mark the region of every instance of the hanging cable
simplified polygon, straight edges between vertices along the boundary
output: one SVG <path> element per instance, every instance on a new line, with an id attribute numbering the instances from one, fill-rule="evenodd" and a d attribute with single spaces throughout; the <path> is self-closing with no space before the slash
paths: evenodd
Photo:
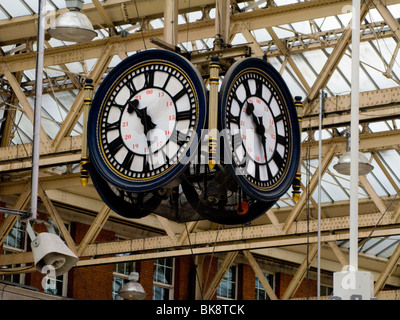
<path id="1" fill-rule="evenodd" d="M 145 41 L 143 29 L 143 19 L 141 23 L 140 22 L 141 28 L 141 33 L 144 46 L 145 50 L 147 50 L 147 47 Z M 140 17 L 138 9 L 136 0 L 134 0 L 135 6 L 136 11 L 139 22 L 140 21 Z"/>

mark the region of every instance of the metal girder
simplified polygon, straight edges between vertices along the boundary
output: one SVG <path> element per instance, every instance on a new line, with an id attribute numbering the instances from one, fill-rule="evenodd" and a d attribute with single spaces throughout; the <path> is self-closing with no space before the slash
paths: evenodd
<path id="1" fill-rule="evenodd" d="M 76 248 L 75 243 L 70 234 L 65 226 L 63 221 L 61 217 L 53 204 L 47 195 L 45 190 L 43 188 L 39 183 L 38 194 L 42 201 L 50 217 L 55 223 L 64 239 L 67 245 L 72 251 L 76 253 L 75 246 Z"/>
<path id="2" fill-rule="evenodd" d="M 12 228 L 18 219 L 18 215 L 11 215 L 11 214 L 7 216 L 3 222 L 0 227 L 0 246 L 2 245 L 5 239 Z M 25 185 L 22 191 L 13 208 L 19 210 L 23 210 L 29 201 L 30 199 L 30 185 L 29 183 L 25 183 Z"/>
<path id="3" fill-rule="evenodd" d="M 254 257 L 250 251 L 243 251 L 244 256 L 246 257 L 249 263 L 257 276 L 268 296 L 271 300 L 278 300 L 278 299 L 274 291 L 269 283 L 265 277 L 262 271 Z"/>
<path id="4" fill-rule="evenodd" d="M 102 209 L 97 215 L 90 227 L 88 231 L 86 233 L 77 250 L 78 255 L 80 256 L 85 250 L 89 244 L 96 240 L 97 237 L 100 232 L 103 228 L 109 217 L 111 212 L 111 209 L 106 205 L 104 205 Z"/>
<path id="5" fill-rule="evenodd" d="M 318 243 L 317 235 L 318 225 L 316 220 L 309 221 L 298 221 L 285 236 L 279 231 L 283 226 L 283 222 L 278 228 L 273 225 L 259 225 L 240 228 L 191 232 L 187 241 L 178 244 L 168 236 L 151 237 L 145 238 L 93 244 L 88 244 L 85 250 L 81 253 L 80 257 L 95 257 L 94 259 L 78 261 L 78 266 L 113 263 L 162 257 L 168 257 L 232 251 L 279 247 L 285 246 Z M 389 235 L 396 235 L 400 233 L 399 225 L 393 219 L 393 214 L 390 210 L 383 218 L 381 213 L 363 214 L 359 216 L 359 238 L 370 237 L 373 230 L 373 237 Z M 321 243 L 349 239 L 349 216 L 321 219 Z M 12 255 L 2 256 L 0 260 L 2 265 L 6 265 L 32 262 L 29 251 L 28 253 L 16 253 Z M 144 252 L 140 254 L 128 256 L 104 258 L 102 256 L 128 252 Z M 211 239 L 216 239 L 214 247 L 209 245 Z M 152 252 L 159 249 L 171 249 L 163 252 Z M 190 243 L 191 249 L 187 247 Z"/>
<path id="6" fill-rule="evenodd" d="M 283 229 L 283 233 L 287 233 L 292 226 L 301 211 L 306 203 L 308 196 L 306 192 L 303 192 L 300 197 L 298 201 L 295 205 L 292 211 L 286 220 Z M 331 145 L 327 148 L 329 150 L 322 160 L 321 165 L 322 166 L 321 171 L 322 175 L 325 172 L 332 160 L 335 155 L 337 146 L 335 145 Z M 317 186 L 318 180 L 318 171 L 316 171 L 311 178 L 309 184 L 310 192 L 309 196 L 311 197 L 314 191 Z"/>
<path id="7" fill-rule="evenodd" d="M 1 69 L 2 69 L 3 73 L 7 78 L 13 90 L 23 109 L 22 111 L 26 114 L 30 121 L 33 123 L 34 115 L 33 107 L 31 106 L 24 93 L 22 92 L 19 81 L 18 81 L 9 69 L 7 65 L 3 65 Z M 40 138 L 43 142 L 44 143 L 49 143 L 49 139 L 42 126 L 40 129 Z"/>
<path id="8" fill-rule="evenodd" d="M 313 259 L 314 259 L 317 253 L 318 245 L 314 243 L 314 244 L 311 245 L 308 253 L 301 264 L 300 265 L 296 273 L 290 282 L 288 286 L 282 296 L 282 300 L 287 300 L 293 297 L 297 290 L 301 284 L 306 274 L 306 272 Z"/>
<path id="9" fill-rule="evenodd" d="M 314 83 L 303 105 L 304 115 L 308 114 L 310 109 L 309 102 L 317 98 L 321 89 L 325 88 L 327 83 L 337 67 L 345 52 L 348 48 L 351 38 L 352 34 L 351 21 L 348 26 L 339 40 Z M 361 4 L 360 15 L 360 20 L 363 21 L 368 12 L 368 6 L 366 1 Z"/>
<path id="10" fill-rule="evenodd" d="M 375 284 L 374 289 L 374 295 L 377 295 L 383 288 L 388 278 L 397 266 L 400 258 L 400 243 L 399 243 L 390 258 L 385 268 L 380 275 Z"/>
<path id="11" fill-rule="evenodd" d="M 204 300 L 210 300 L 215 293 L 223 278 L 227 271 L 230 267 L 234 261 L 238 253 L 238 251 L 234 251 L 232 252 L 228 252 L 226 255 L 217 272 L 214 276 L 209 285 L 206 291 L 204 296 Z"/>
<path id="12" fill-rule="evenodd" d="M 57 151 L 60 146 L 61 142 L 63 138 L 70 134 L 73 128 L 81 115 L 83 103 L 84 95 L 84 91 L 85 90 L 81 89 L 76 97 L 74 102 L 69 111 L 66 118 L 63 123 L 61 127 L 53 141 L 53 145 Z M 104 52 L 99 56 L 98 60 L 89 77 L 89 78 L 93 80 L 93 85 L 97 86 L 100 80 L 104 73 L 104 71 L 107 67 L 112 57 L 110 53 L 113 46 L 106 46 Z"/>

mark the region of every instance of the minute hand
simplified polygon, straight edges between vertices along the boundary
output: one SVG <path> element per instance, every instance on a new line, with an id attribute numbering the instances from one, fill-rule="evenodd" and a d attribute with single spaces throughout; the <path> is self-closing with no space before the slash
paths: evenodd
<path id="1" fill-rule="evenodd" d="M 262 117 L 257 117 L 254 113 L 254 105 L 251 103 L 249 103 L 246 109 L 246 113 L 249 115 L 251 115 L 256 128 L 255 129 L 256 133 L 260 136 L 262 145 L 264 151 L 265 161 L 267 161 L 266 142 L 265 132 L 265 128 L 263 124 L 262 123 Z"/>

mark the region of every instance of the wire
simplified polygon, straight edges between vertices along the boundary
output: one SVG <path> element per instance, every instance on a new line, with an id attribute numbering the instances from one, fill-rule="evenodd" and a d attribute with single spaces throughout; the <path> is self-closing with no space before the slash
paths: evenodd
<path id="1" fill-rule="evenodd" d="M 143 22 L 142 20 L 141 27 L 141 33 L 144 46 L 145 50 L 147 50 L 147 47 L 145 41 L 143 30 Z M 140 19 L 140 17 L 138 9 L 136 0 L 134 0 L 136 11 L 139 21 Z"/>
<path id="2" fill-rule="evenodd" d="M 384 212 L 381 215 L 379 219 L 373 228 L 370 233 L 364 240 L 365 240 L 359 249 L 358 252 L 361 252 L 366 242 L 371 238 L 373 233 L 376 229 L 384 217 L 388 210 L 390 208 L 394 201 L 396 199 L 400 192 L 400 189 L 395 195 L 394 197 L 386 208 Z"/>

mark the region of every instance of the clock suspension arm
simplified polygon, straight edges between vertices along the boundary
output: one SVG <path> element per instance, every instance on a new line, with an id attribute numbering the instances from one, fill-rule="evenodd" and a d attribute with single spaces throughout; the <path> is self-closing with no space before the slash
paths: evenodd
<path id="1" fill-rule="evenodd" d="M 82 186 L 86 186 L 88 182 L 89 176 L 88 162 L 90 161 L 87 140 L 87 128 L 88 116 L 89 112 L 93 99 L 94 92 L 93 79 L 86 79 L 85 82 L 84 90 L 83 113 L 83 125 L 82 142 L 81 159 L 80 164 L 81 178 L 81 182 Z"/>
<path id="2" fill-rule="evenodd" d="M 301 187 L 301 156 L 300 158 L 300 163 L 293 182 L 293 199 L 296 203 L 299 200 Z M 301 137 L 302 127 L 303 107 L 300 96 L 296 96 L 295 99 L 295 107 L 297 112 L 299 124 L 300 131 L 300 135 Z"/>
<path id="3" fill-rule="evenodd" d="M 212 170 L 217 162 L 218 138 L 217 124 L 218 122 L 218 95 L 219 75 L 219 71 L 220 67 L 218 61 L 218 57 L 212 57 L 210 65 L 210 75 L 209 82 L 210 86 L 209 103 L 209 116 L 208 120 L 209 140 L 209 168 Z"/>

